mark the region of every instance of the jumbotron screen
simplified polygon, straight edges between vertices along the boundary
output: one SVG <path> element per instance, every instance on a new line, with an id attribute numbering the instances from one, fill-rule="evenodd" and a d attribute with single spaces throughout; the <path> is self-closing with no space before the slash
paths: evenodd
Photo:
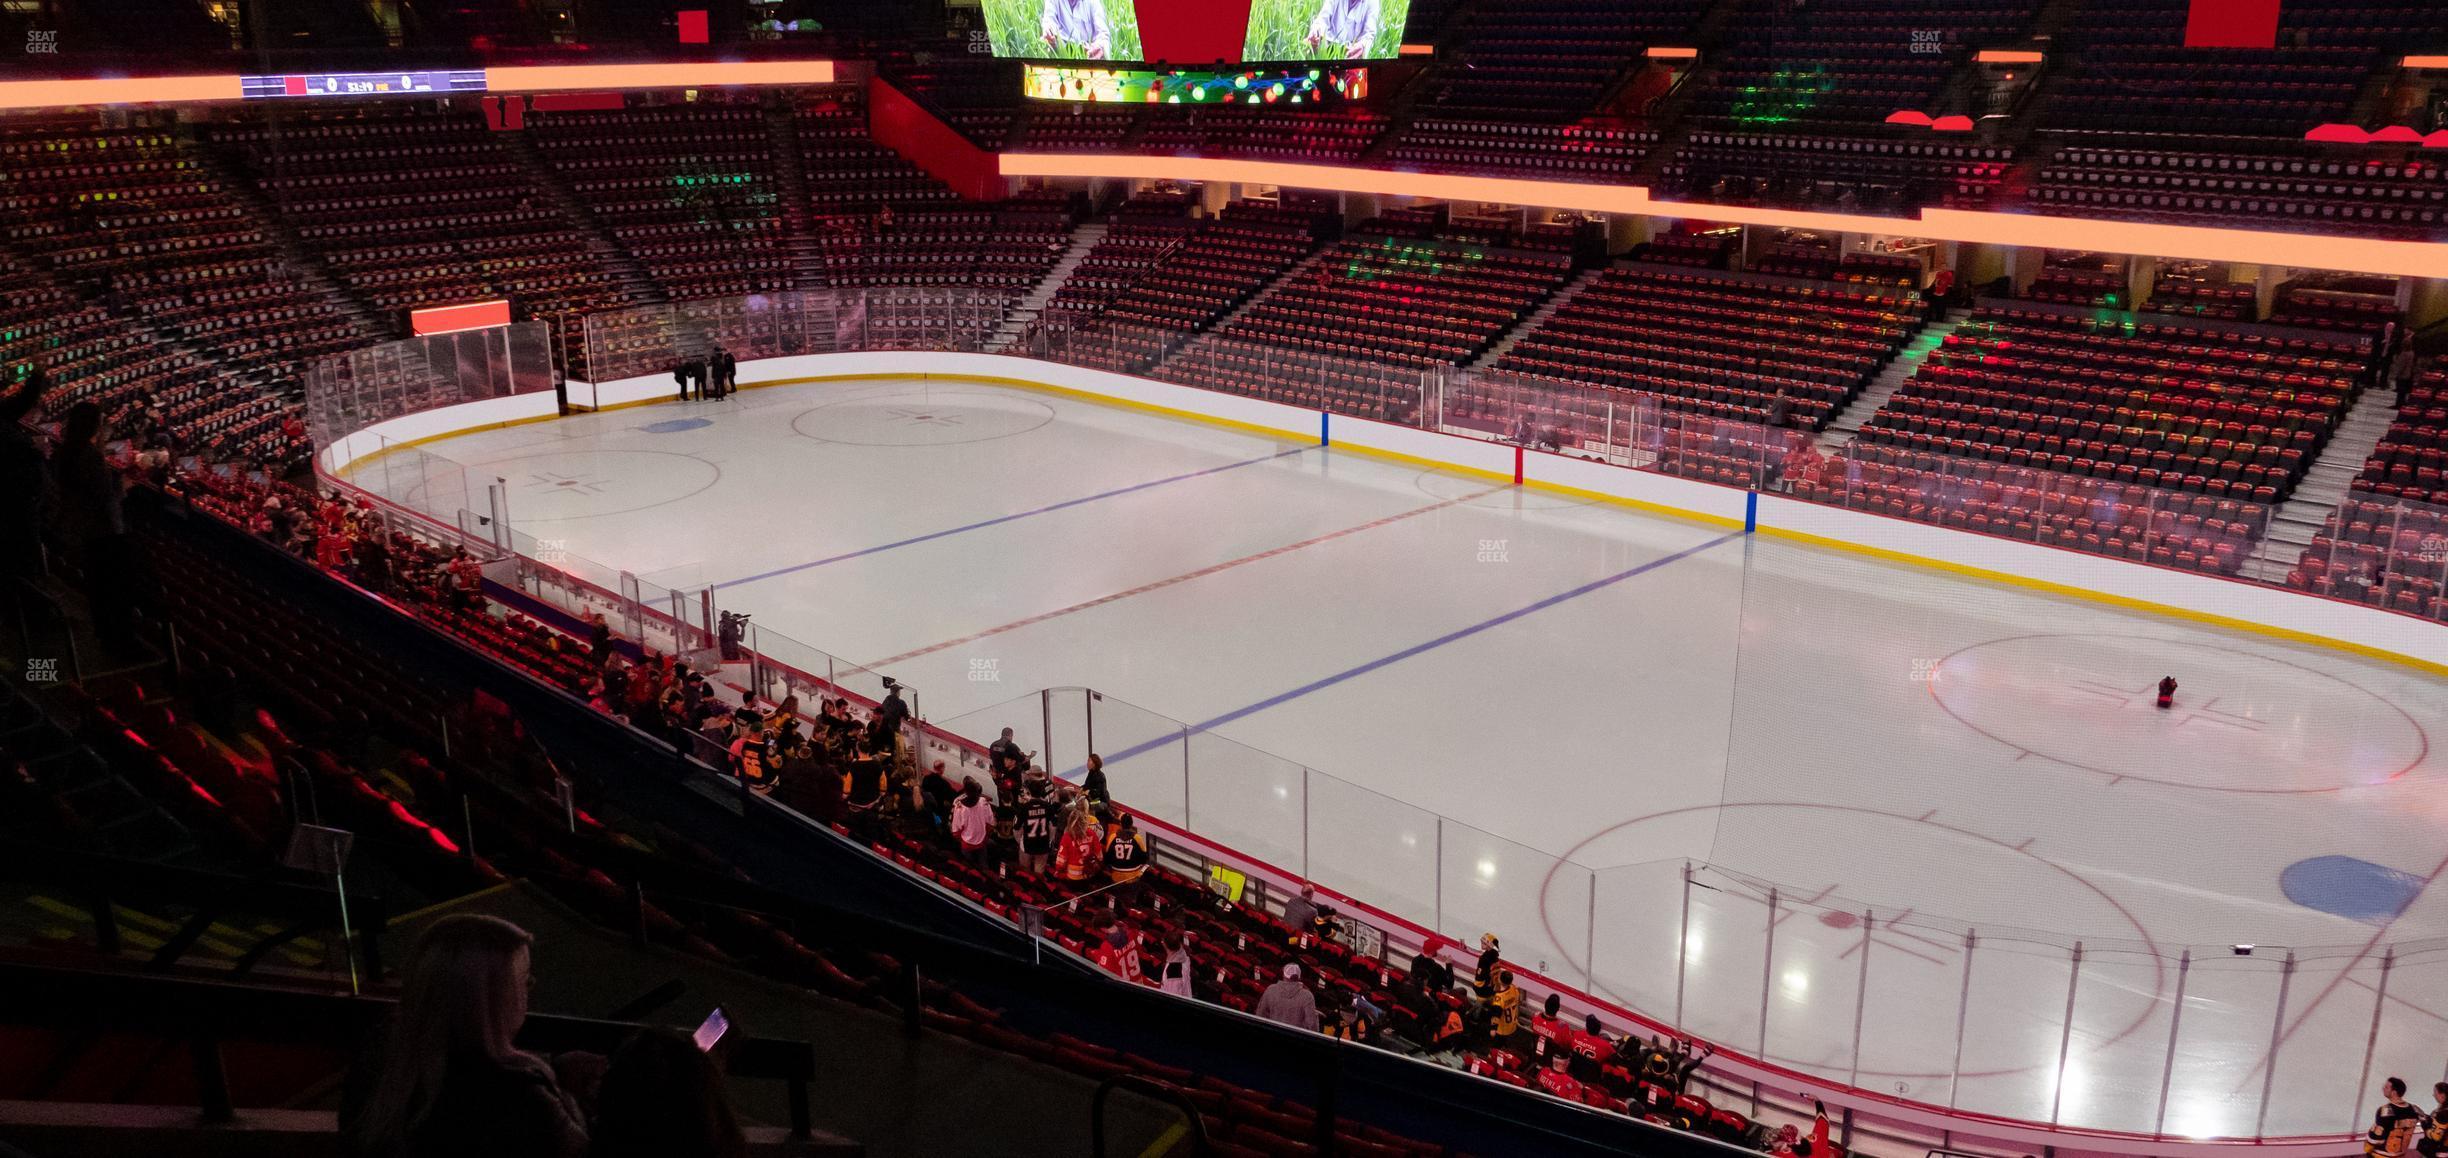
<path id="1" fill-rule="evenodd" d="M 1409 0 L 995 0 L 981 0 L 994 55 L 1040 61 L 1164 62 L 1198 66 L 1220 61 L 1261 62 L 1349 61 L 1398 57 Z"/>

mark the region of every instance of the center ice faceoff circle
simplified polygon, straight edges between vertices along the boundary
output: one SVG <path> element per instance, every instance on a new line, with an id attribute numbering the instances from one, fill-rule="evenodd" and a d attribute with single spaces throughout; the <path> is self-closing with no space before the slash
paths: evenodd
<path id="1" fill-rule="evenodd" d="M 869 446 L 932 446 L 982 442 L 1024 434 L 1053 422 L 1056 410 L 1038 399 L 1006 393 L 929 390 L 913 390 L 899 393 L 842 399 L 807 409 L 792 419 L 792 429 L 802 436 L 827 442 Z"/>
<path id="2" fill-rule="evenodd" d="M 2034 634 L 1988 641 L 1958 650 L 1936 664 L 1928 683 L 1936 705 L 1965 726 L 2024 754 L 2107 776 L 2195 789 L 2257 793 L 2313 793 L 2386 783 L 2416 768 L 2428 754 L 2428 736 L 2417 721 L 2394 701 L 2344 678 L 2262 652 L 2195 641 L 2106 634 Z M 2156 707 L 2156 685 L 2170 675 L 2180 684 L 2170 709 Z"/>

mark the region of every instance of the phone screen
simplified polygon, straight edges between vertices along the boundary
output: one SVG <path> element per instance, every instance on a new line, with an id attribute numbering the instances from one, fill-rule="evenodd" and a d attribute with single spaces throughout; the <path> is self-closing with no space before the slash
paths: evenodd
<path id="1" fill-rule="evenodd" d="M 702 1052 L 709 1052 L 720 1042 L 730 1027 L 727 1016 L 722 1008 L 718 1007 L 709 1013 L 693 1033 L 694 1044 Z"/>

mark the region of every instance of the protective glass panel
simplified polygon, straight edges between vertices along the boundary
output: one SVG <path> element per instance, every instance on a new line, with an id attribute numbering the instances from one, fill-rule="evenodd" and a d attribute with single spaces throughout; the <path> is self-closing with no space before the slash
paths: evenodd
<path id="1" fill-rule="evenodd" d="M 1589 869 L 1448 818 L 1442 826 L 1440 933 L 1467 947 L 1475 947 L 1483 933 L 1497 933 L 1507 961 L 1577 987 L 1585 986 L 1594 875 Z"/>
<path id="2" fill-rule="evenodd" d="M 1079 742 L 1101 755 L 1113 798 L 1133 810 L 1180 827 L 1192 821 L 1186 811 L 1190 749 L 1185 728 L 1177 721 L 1090 690 L 1081 696 L 1087 719 Z"/>
<path id="3" fill-rule="evenodd" d="M 1187 810 L 1197 833 L 1295 877 L 1307 876 L 1303 861 L 1305 840 L 1305 770 L 1302 766 L 1206 732 L 1193 732 L 1188 739 L 1190 789 Z"/>
<path id="4" fill-rule="evenodd" d="M 1683 941 L 1682 998 L 1676 1022 L 1696 1036 L 1741 1050 L 1755 1050 L 1759 1045 L 1764 988 L 1769 985 L 1767 932 L 1772 918 L 1771 893 L 1753 889 L 1748 881 L 1696 870 L 1691 896 L 1690 921 Z"/>
<path id="5" fill-rule="evenodd" d="M 1957 1093 L 1956 1059 L 1967 1014 L 1966 968 L 1972 957 L 1968 928 L 1912 911 L 1873 909 L 1867 940 L 1867 969 L 1863 994 L 1861 1069 L 1857 1086 L 1943 1106 Z"/>
<path id="6" fill-rule="evenodd" d="M 2276 1137 L 2336 1133 L 2354 1123 L 2353 1108 L 2365 1097 L 2364 1085 L 2376 1085 L 2382 1075 L 2365 1080 L 2360 1073 L 2363 1057 L 2373 1038 L 2382 956 L 2379 952 L 2360 953 L 2344 950 L 2299 952 L 2287 990 L 2286 1022 L 2271 1065 L 2274 1077 L 2259 1133 Z M 2421 1074 L 2409 1074 L 2409 1097 L 2428 1108 Z"/>
<path id="7" fill-rule="evenodd" d="M 2086 942 L 2073 1020 L 2073 1032 L 2058 1115 L 2061 1125 L 2126 1131 L 2156 1120 L 2160 1080 L 2166 1058 L 2179 958 L 2144 945 Z"/>
<path id="8" fill-rule="evenodd" d="M 1594 874 L 1599 925 L 1595 931 L 1593 993 L 1664 1021 L 1674 1010 L 1677 962 L 1683 941 L 1684 860 L 1669 860 L 1618 866 Z"/>
<path id="9" fill-rule="evenodd" d="M 2055 1108 L 2056 1076 L 2065 1030 L 2073 957 L 2070 945 L 1976 931 L 1962 1058 L 1955 1105 L 1965 1110 L 2047 1122 Z"/>
<path id="10" fill-rule="evenodd" d="M 2261 956 L 2206 955 L 2195 958 L 2188 976 L 2169 1089 L 2165 1130 L 2186 1137 L 2252 1137 L 2256 1130 L 2268 1056 L 2275 1032 L 2284 961 Z"/>
<path id="11" fill-rule="evenodd" d="M 1437 916 L 1437 818 L 1433 813 L 1310 769 L 1306 775 L 1309 815 L 1307 855 L 1308 877 L 1327 889 L 1356 898 L 1427 928 Z"/>

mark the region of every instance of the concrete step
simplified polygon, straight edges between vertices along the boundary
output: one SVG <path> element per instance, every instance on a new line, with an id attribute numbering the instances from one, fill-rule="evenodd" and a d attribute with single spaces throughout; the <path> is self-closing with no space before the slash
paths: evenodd
<path id="1" fill-rule="evenodd" d="M 1944 320 L 1926 326 L 1909 340 L 1903 348 L 1831 422 L 1817 437 L 1821 450 L 1831 452 L 1850 440 L 1861 428 L 1912 376 L 1926 359 L 1962 324 L 1963 314 L 1952 310 Z"/>
<path id="2" fill-rule="evenodd" d="M 1582 272 L 1543 302 L 1525 319 L 1499 338 L 1487 351 L 1468 365 L 1472 370 L 1491 368 L 1524 337 L 1537 331 L 1584 290 L 1604 275 L 1607 267 L 1603 266 Z"/>
<path id="3" fill-rule="evenodd" d="M 1098 242 L 1102 241 L 1110 230 L 1104 223 L 1089 223 L 1074 228 L 1070 244 L 1042 279 L 1009 310 L 995 333 L 984 344 L 983 351 L 998 354 L 1023 340 L 1028 329 Z"/>
<path id="4" fill-rule="evenodd" d="M 2325 527 L 2350 492 L 2351 483 L 2395 418 L 2393 399 L 2380 390 L 2369 390 L 2359 398 L 2289 498 L 2272 516 L 2262 551 L 2277 574 L 2261 576 L 2276 582 L 2284 577 L 2282 562 L 2288 567 Z"/>

